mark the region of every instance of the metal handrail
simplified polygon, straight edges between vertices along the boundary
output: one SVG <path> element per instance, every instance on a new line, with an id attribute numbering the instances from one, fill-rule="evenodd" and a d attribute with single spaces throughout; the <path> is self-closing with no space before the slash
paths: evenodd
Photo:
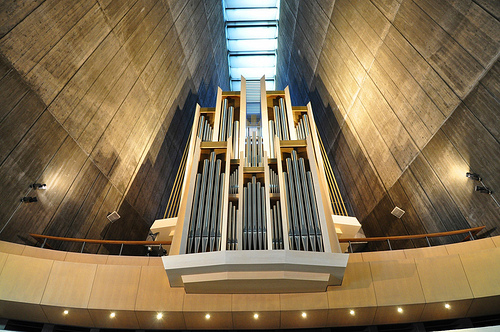
<path id="1" fill-rule="evenodd" d="M 54 249 L 49 245 L 47 244 L 47 240 L 54 240 L 58 241 L 69 242 L 82 243 L 82 247 L 79 253 L 83 253 L 86 244 L 121 244 L 119 255 L 121 255 L 124 247 L 124 245 L 133 245 L 150 246 L 154 246 L 158 245 L 161 249 L 162 245 L 170 245 L 172 241 L 136 241 L 114 240 L 100 240 L 92 239 L 72 238 L 52 236 L 47 235 L 35 234 L 29 234 L 34 238 L 41 244 L 41 248 L 46 247 L 50 249 Z"/>
<path id="2" fill-rule="evenodd" d="M 464 234 L 468 233 L 469 235 L 461 241 L 466 241 L 470 238 L 474 236 L 487 226 L 481 226 L 477 227 L 459 230 L 443 232 L 423 234 L 413 235 L 393 236 L 381 237 L 359 238 L 340 238 L 339 241 L 341 243 L 348 243 L 371 242 L 380 242 L 389 240 L 406 240 L 419 239 L 448 236 Z"/>

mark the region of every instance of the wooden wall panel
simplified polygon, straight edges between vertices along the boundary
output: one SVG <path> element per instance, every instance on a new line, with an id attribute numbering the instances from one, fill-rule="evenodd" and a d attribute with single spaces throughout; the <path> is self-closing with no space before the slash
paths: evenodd
<path id="1" fill-rule="evenodd" d="M 1 8 L 8 16 L 2 15 L 0 26 L 0 171 L 2 177 L 1 195 L 6 197 L 0 204 L 0 237 L 5 240 L 33 244 L 28 232 L 41 232 L 52 235 L 89 238 L 144 239 L 152 222 L 163 214 L 180 161 L 196 102 L 214 106 L 216 85 L 228 87 L 228 73 L 222 7 L 219 2 L 198 0 L 189 1 L 135 0 L 48 1 L 41 3 L 33 2 L 28 5 L 3 3 Z M 86 246 L 85 252 L 116 252 L 116 247 Z M 32 191 L 28 186 L 36 181 L 47 183 L 47 191 Z M 118 223 L 110 224 L 105 216 L 115 210 L 122 216 Z M 20 200 L 25 195 L 37 196 L 38 203 L 21 205 Z M 80 250 L 80 245 L 51 243 L 54 248 Z"/>

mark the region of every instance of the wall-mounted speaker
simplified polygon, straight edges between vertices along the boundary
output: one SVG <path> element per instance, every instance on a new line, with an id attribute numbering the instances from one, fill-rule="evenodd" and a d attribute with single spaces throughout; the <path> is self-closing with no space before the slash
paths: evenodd
<path id="1" fill-rule="evenodd" d="M 120 219 L 120 215 L 115 211 L 112 212 L 107 215 L 107 219 L 112 223 L 117 220 Z"/>
<path id="2" fill-rule="evenodd" d="M 405 212 L 405 211 L 400 208 L 396 206 L 392 211 L 391 214 L 398 218 L 401 218 Z"/>

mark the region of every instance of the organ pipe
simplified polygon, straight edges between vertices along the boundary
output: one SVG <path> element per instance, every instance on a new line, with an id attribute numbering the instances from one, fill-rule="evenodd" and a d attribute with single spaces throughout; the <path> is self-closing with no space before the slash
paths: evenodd
<path id="1" fill-rule="evenodd" d="M 304 148 L 297 147 L 292 143 L 282 143 L 290 139 L 290 129 L 297 139 L 311 142 L 308 138 L 311 133 L 311 119 L 303 108 L 288 110 L 284 98 L 276 97 L 273 101 L 274 106 L 269 111 L 267 138 L 259 129 L 240 128 L 240 120 L 244 115 L 238 113 L 235 99 L 224 98 L 217 112 L 209 111 L 199 115 L 197 129 L 193 134 L 203 142 L 220 141 L 227 145 L 200 145 L 203 153 L 196 172 L 193 176 L 194 181 L 189 222 L 186 238 L 186 253 L 194 253 L 224 250 L 286 250 L 323 251 L 324 247 L 320 218 L 324 218 L 324 214 L 320 214 L 318 209 L 323 207 L 321 201 L 316 195 L 315 185 L 310 168 L 316 167 L 315 158 L 310 157 Z M 279 166 L 263 162 L 268 160 L 265 154 L 279 162 Z M 240 143 L 240 134 L 240 130 L 246 130 L 246 138 Z M 215 136 L 213 124 L 215 118 L 219 127 Z M 269 151 L 264 151 L 264 140 L 269 143 Z M 288 248 L 284 248 L 286 241 L 283 236 L 288 236 Z M 287 121 L 293 116 L 293 127 Z M 279 138 L 280 144 L 275 144 L 275 137 Z M 221 244 L 223 229 L 225 242 Z M 245 158 L 240 161 L 240 152 Z M 223 219 L 228 224 L 222 225 Z"/>

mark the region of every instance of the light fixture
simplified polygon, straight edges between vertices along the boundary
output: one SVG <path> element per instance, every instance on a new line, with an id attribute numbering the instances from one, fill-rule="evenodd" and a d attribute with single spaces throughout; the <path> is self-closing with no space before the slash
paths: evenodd
<path id="1" fill-rule="evenodd" d="M 447 309 L 451 309 L 451 308 L 450 304 L 446 303 L 445 303 L 444 307 Z"/>
<path id="2" fill-rule="evenodd" d="M 475 191 L 477 191 L 481 193 L 490 194 L 492 194 L 492 192 L 489 188 L 482 186 L 475 186 Z"/>
<path id="3" fill-rule="evenodd" d="M 258 313 L 256 313 L 253 315 L 254 319 L 258 319 L 259 317 Z"/>
<path id="4" fill-rule="evenodd" d="M 157 318 L 159 320 L 163 318 L 163 314 L 161 313 L 157 313 L 156 319 Z"/>
<path id="5" fill-rule="evenodd" d="M 206 319 L 210 319 L 211 315 L 207 313 L 205 316 Z"/>
<path id="6" fill-rule="evenodd" d="M 63 313 L 64 315 L 68 315 L 69 313 L 69 311 L 68 310 L 64 310 Z"/>
<path id="7" fill-rule="evenodd" d="M 306 312 L 302 312 L 301 316 L 304 318 L 308 317 L 307 316 Z"/>
<path id="8" fill-rule="evenodd" d="M 400 307 L 398 307 L 397 310 L 399 313 L 403 313 L 403 309 Z"/>
<path id="9" fill-rule="evenodd" d="M 350 310 L 349 314 L 350 312 L 350 315 L 354 316 L 355 315 L 355 311 L 354 310 Z"/>
<path id="10" fill-rule="evenodd" d="M 480 181 L 482 180 L 480 176 L 478 175 L 480 174 L 468 172 L 467 171 L 466 176 L 467 178 L 471 178 L 471 179 L 476 181 Z"/>
<path id="11" fill-rule="evenodd" d="M 30 188 L 33 188 L 35 190 L 39 189 L 40 190 L 45 190 L 47 189 L 47 185 L 45 184 L 35 183 L 30 185 Z"/>
<path id="12" fill-rule="evenodd" d="M 115 312 L 113 312 L 110 314 L 110 318 L 115 318 L 116 315 Z"/>
<path id="13" fill-rule="evenodd" d="M 21 202 L 25 203 L 29 203 L 38 202 L 37 197 L 33 197 L 29 196 L 27 197 L 23 197 L 21 200 Z"/>

